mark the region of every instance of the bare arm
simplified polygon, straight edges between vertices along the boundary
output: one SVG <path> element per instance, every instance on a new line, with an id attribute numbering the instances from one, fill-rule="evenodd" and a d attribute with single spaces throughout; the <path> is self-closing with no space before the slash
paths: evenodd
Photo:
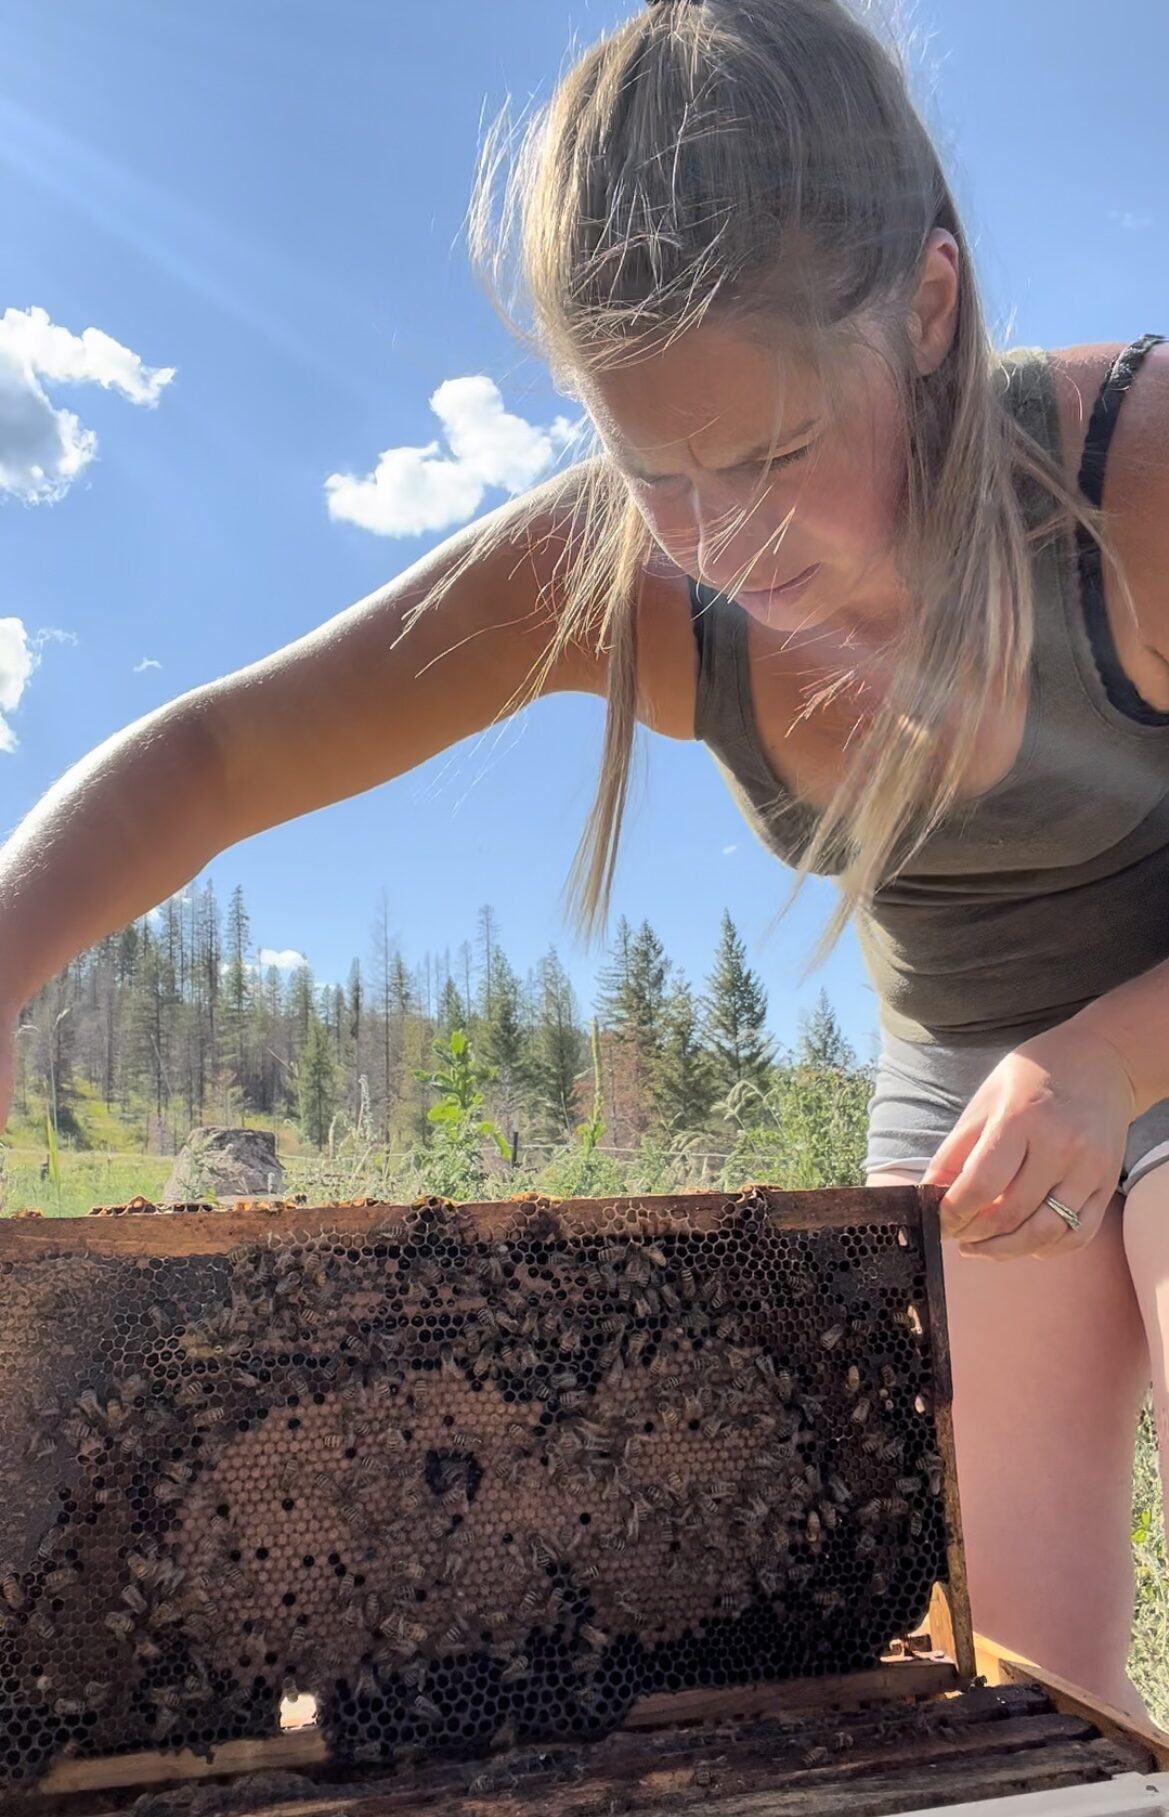
<path id="1" fill-rule="evenodd" d="M 6 1020 L 51 976 L 80 952 L 184 886 L 218 852 L 267 827 L 376 786 L 494 722 L 546 650 L 555 622 L 548 581 L 557 551 L 558 507 L 570 476 L 549 483 L 547 515 L 472 564 L 402 637 L 409 611 L 462 557 L 484 521 L 452 538 L 382 589 L 266 659 L 181 697 L 116 734 L 71 768 L 30 813 L 0 852 L 0 1012 Z M 604 689 L 603 664 L 575 648 L 558 663 L 541 691 Z M 515 502 L 494 516 L 519 516 Z"/>

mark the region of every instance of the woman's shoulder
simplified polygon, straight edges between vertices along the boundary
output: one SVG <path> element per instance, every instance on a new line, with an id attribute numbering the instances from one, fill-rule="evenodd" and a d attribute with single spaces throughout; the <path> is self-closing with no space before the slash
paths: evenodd
<path id="1" fill-rule="evenodd" d="M 1169 341 L 1152 346 L 1143 359 L 1120 410 L 1108 454 L 1105 506 L 1110 509 L 1136 497 L 1136 487 L 1164 486 L 1169 477 Z M 1045 350 L 1060 418 L 1067 469 L 1073 477 L 1079 472 L 1086 435 L 1095 402 L 1115 363 L 1131 342 L 1082 344 Z"/>
<path id="2" fill-rule="evenodd" d="M 1169 589 L 1169 343 L 1159 343 L 1147 352 L 1118 412 L 1107 453 L 1102 504 L 1132 591 L 1135 625 L 1120 606 L 1115 578 L 1105 569 L 1110 621 L 1124 667 L 1147 698 L 1150 686 L 1169 705 Z M 1081 344 L 1046 351 L 1060 418 L 1066 472 L 1074 482 L 1079 473 L 1089 424 L 1098 395 L 1119 355 L 1131 342 Z"/>

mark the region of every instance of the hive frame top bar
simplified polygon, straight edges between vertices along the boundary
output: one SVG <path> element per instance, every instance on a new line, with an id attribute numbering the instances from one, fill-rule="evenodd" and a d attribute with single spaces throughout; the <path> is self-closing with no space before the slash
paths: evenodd
<path id="1" fill-rule="evenodd" d="M 167 1214 L 128 1210 L 125 1215 L 0 1219 L 0 1262 L 73 1249 L 90 1254 L 149 1255 L 215 1254 L 263 1236 L 314 1235 L 331 1230 L 384 1231 L 387 1222 L 415 1215 L 424 1201 L 411 1206 L 365 1199 L 309 1207 L 257 1199 L 252 1208 Z M 565 1226 L 560 1233 L 566 1240 L 584 1235 L 617 1213 L 636 1216 L 644 1236 L 713 1229 L 742 1195 L 705 1192 L 557 1200 L 529 1194 L 512 1199 L 446 1205 L 449 1233 L 470 1241 L 505 1240 L 541 1206 Z M 741 1190 L 755 1194 L 771 1228 L 829 1228 L 901 1225 L 929 1227 L 942 1189 L 906 1186 L 794 1191 L 752 1185 Z"/>

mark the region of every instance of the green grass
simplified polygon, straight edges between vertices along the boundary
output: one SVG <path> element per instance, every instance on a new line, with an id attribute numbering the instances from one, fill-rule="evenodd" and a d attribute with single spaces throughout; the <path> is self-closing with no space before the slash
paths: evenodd
<path id="1" fill-rule="evenodd" d="M 1133 1545 L 1136 1574 L 1136 1594 L 1130 1674 L 1148 1705 L 1151 1715 L 1163 1728 L 1169 1728 L 1169 1564 L 1167 1560 L 1161 1476 L 1158 1467 L 1156 1438 L 1150 1411 L 1146 1408 L 1140 1422 L 1133 1487 Z"/>
<path id="2" fill-rule="evenodd" d="M 41 1175 L 46 1150 L 43 1143 L 38 1150 L 4 1150 L 0 1172 L 3 1211 L 8 1214 L 24 1208 L 39 1208 L 45 1216 L 82 1216 L 98 1205 L 123 1204 L 138 1194 L 154 1200 L 162 1191 L 173 1164 L 171 1158 L 110 1152 L 61 1150 L 60 1159 L 60 1184 L 56 1187 L 50 1178 Z"/>

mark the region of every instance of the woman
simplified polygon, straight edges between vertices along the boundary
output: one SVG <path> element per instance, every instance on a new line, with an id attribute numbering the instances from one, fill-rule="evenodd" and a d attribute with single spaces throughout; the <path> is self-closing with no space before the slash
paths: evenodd
<path id="1" fill-rule="evenodd" d="M 855 915 L 881 1005 L 884 1046 L 873 1110 L 869 1179 L 943 1181 L 959 1458 L 974 1614 L 980 1628 L 1132 1712 L 1140 1705 L 1125 1675 L 1132 1597 L 1127 1516 L 1135 1415 L 1151 1376 L 1164 1445 L 1169 1271 L 1169 1057 L 1169 603 L 1160 584 L 1169 550 L 1169 357 L 1150 342 L 996 356 L 988 342 L 966 238 L 936 155 L 892 56 L 835 0 L 676 0 L 645 7 L 573 67 L 522 143 L 499 226 L 492 206 L 503 133 L 490 135 L 470 217 L 473 251 L 495 293 L 515 239 L 537 347 L 597 430 L 593 456 L 451 539 L 380 591 L 265 661 L 188 693 L 109 740 L 52 788 L 0 855 L 3 1023 L 72 956 L 174 892 L 233 842 L 398 775 L 541 693 L 584 689 L 608 700 L 601 782 L 573 876 L 583 923 L 596 925 L 608 899 L 635 722 L 711 748 L 759 835 L 797 874 L 834 873 L 841 898 L 825 944 Z"/>

